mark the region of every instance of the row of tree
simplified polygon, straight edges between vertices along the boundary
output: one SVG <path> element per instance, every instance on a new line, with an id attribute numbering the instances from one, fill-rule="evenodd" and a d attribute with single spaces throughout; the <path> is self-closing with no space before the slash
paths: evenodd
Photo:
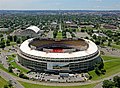
<path id="1" fill-rule="evenodd" d="M 104 68 L 104 63 L 102 62 L 95 64 L 95 72 L 99 77 L 101 74 L 105 74 L 106 72 L 106 70 Z"/>
<path id="2" fill-rule="evenodd" d="M 111 80 L 104 80 L 103 83 L 102 87 L 105 88 L 120 88 L 120 77 L 119 76 L 115 76 L 113 79 L 113 81 Z"/>

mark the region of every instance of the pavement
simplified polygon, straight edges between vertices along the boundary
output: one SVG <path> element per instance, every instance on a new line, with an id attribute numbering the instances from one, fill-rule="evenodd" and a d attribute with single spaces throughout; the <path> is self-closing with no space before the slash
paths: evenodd
<path id="1" fill-rule="evenodd" d="M 0 76 L 6 80 L 8 81 L 11 80 L 12 84 L 15 88 L 24 88 L 15 78 L 8 73 L 0 69 Z"/>
<path id="2" fill-rule="evenodd" d="M 68 32 L 66 32 L 67 39 L 68 38 L 72 38 L 71 34 Z"/>
<path id="3" fill-rule="evenodd" d="M 76 34 L 75 32 L 75 36 L 78 38 L 82 38 L 87 37 L 90 39 L 91 38 L 90 35 L 89 36 L 87 32 L 77 32 Z"/>
<path id="4" fill-rule="evenodd" d="M 115 56 L 120 57 L 120 49 L 118 49 L 110 47 L 99 47 L 100 51 L 103 51 L 104 53 L 104 55 L 110 56 L 114 56 L 117 57 Z"/>
<path id="5" fill-rule="evenodd" d="M 9 65 L 6 59 L 6 55 L 7 56 L 5 52 L 1 52 L 0 59 L 0 60 L 5 68 L 8 69 Z"/>
<path id="6" fill-rule="evenodd" d="M 84 82 L 70 83 L 58 83 L 52 82 L 48 82 L 44 81 L 46 82 L 35 81 L 23 79 L 17 77 L 16 79 L 20 81 L 29 83 L 34 84 L 42 85 L 49 86 L 75 86 L 86 85 L 90 84 L 101 83 L 105 80 L 107 80 L 113 78 L 115 76 L 120 75 L 120 71 L 119 73 L 113 75 L 109 77 L 98 80 L 94 81 L 89 80 L 89 81 Z M 94 87 L 95 88 L 102 88 L 102 84 L 99 84 Z"/>
<path id="7" fill-rule="evenodd" d="M 8 69 L 9 65 L 9 63 L 7 61 L 6 56 L 11 55 L 17 53 L 14 51 L 8 49 L 12 49 L 14 47 L 10 46 L 9 47 L 5 47 L 4 50 L 1 50 L 0 60 L 5 68 Z M 8 51 L 10 52 L 7 52 Z"/>
<path id="8" fill-rule="evenodd" d="M 48 33 L 46 37 L 49 38 L 53 38 L 53 31 L 52 31 L 48 32 Z"/>

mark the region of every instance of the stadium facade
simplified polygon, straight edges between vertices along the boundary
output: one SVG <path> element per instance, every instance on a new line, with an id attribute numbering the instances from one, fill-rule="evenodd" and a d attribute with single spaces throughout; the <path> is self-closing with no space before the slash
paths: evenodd
<path id="1" fill-rule="evenodd" d="M 95 64 L 100 63 L 102 60 L 100 56 L 100 53 L 96 44 L 91 41 L 90 40 L 77 38 L 78 39 L 64 39 L 60 40 L 50 39 L 32 38 L 27 40 L 22 43 L 19 50 L 18 51 L 18 59 L 20 64 L 26 67 L 36 71 L 49 72 L 57 73 L 64 72 L 72 73 L 77 72 L 90 71 L 94 69 Z"/>

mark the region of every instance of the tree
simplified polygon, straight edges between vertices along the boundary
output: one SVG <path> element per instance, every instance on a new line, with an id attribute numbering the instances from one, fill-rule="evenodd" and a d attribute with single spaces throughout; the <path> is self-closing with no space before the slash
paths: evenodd
<path id="1" fill-rule="evenodd" d="M 114 82 L 113 82 L 109 80 L 104 80 L 103 83 L 102 87 L 105 88 L 113 88 L 114 86 Z"/>
<path id="2" fill-rule="evenodd" d="M 16 42 L 18 43 L 16 44 L 20 44 L 21 43 L 21 39 L 19 37 Z"/>
<path id="3" fill-rule="evenodd" d="M 114 82 L 116 87 L 120 88 L 120 77 L 119 76 L 115 76 L 113 79 Z"/>
<path id="4" fill-rule="evenodd" d="M 20 71 L 19 76 L 20 78 L 29 79 L 28 77 L 21 72 Z"/>
<path id="5" fill-rule="evenodd" d="M 0 37 L 3 37 L 3 34 L 0 34 Z"/>
<path id="6" fill-rule="evenodd" d="M 99 29 L 100 28 L 100 24 L 98 23 L 94 25 L 94 28 Z"/>
<path id="7" fill-rule="evenodd" d="M 109 40 L 108 42 L 108 46 L 111 46 L 111 42 Z"/>
<path id="8" fill-rule="evenodd" d="M 4 85 L 4 88 L 8 88 L 8 85 Z"/>
<path id="9" fill-rule="evenodd" d="M 99 77 L 101 73 L 99 69 L 98 68 L 97 66 L 95 69 L 95 72 Z"/>
<path id="10" fill-rule="evenodd" d="M 95 35 L 93 35 L 93 39 L 97 39 L 97 36 Z"/>
<path id="11" fill-rule="evenodd" d="M 106 37 L 101 37 L 101 44 L 104 44 L 105 40 L 106 42 Z"/>
<path id="12" fill-rule="evenodd" d="M 96 45 L 100 45 L 100 40 L 96 39 L 95 42 Z"/>
<path id="13" fill-rule="evenodd" d="M 12 80 L 10 80 L 8 81 L 8 85 L 10 88 L 14 85 L 12 85 Z"/>
<path id="14" fill-rule="evenodd" d="M 102 62 L 98 63 L 96 63 L 95 66 L 95 72 L 99 77 L 101 74 L 105 74 L 106 70 L 104 68 L 104 63 Z"/>
<path id="15" fill-rule="evenodd" d="M 102 62 L 101 61 L 98 67 L 100 70 L 104 68 L 104 63 Z"/>
<path id="16" fill-rule="evenodd" d="M 8 39 L 11 41 L 13 41 L 13 37 L 11 36 L 7 36 L 7 40 Z"/>
<path id="17" fill-rule="evenodd" d="M 56 38 L 58 31 L 54 31 L 53 34 L 53 38 Z"/>
<path id="18" fill-rule="evenodd" d="M 22 36 L 22 42 L 26 40 L 28 38 L 26 36 Z"/>
<path id="19" fill-rule="evenodd" d="M 120 41 L 116 41 L 116 45 L 120 45 Z"/>
<path id="20" fill-rule="evenodd" d="M 14 36 L 14 42 L 18 41 L 17 40 L 17 36 Z"/>
<path id="21" fill-rule="evenodd" d="M 10 46 L 10 41 L 11 40 L 7 39 L 6 44 L 6 46 Z"/>
<path id="22" fill-rule="evenodd" d="M 81 29 L 81 32 L 85 32 L 85 29 Z"/>
<path id="23" fill-rule="evenodd" d="M 105 69 L 101 69 L 101 73 L 104 74 L 106 73 L 106 70 Z"/>
<path id="24" fill-rule="evenodd" d="M 108 39 L 108 46 L 111 46 L 112 39 Z"/>
<path id="25" fill-rule="evenodd" d="M 9 73 L 10 72 L 13 72 L 12 68 L 14 68 L 10 65 L 8 68 Z"/>
<path id="26" fill-rule="evenodd" d="M 5 40 L 2 40 L 0 43 L 0 48 L 3 48 L 4 50 L 5 46 Z"/>

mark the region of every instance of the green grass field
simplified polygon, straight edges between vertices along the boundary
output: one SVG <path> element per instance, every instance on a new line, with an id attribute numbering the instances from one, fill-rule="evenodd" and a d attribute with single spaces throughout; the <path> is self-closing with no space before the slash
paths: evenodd
<path id="1" fill-rule="evenodd" d="M 58 39 L 62 39 L 63 38 L 62 33 L 63 32 L 58 32 L 56 38 Z"/>
<path id="2" fill-rule="evenodd" d="M 31 84 L 19 81 L 25 88 L 93 88 L 96 84 L 85 85 L 81 86 L 46 86 L 35 84 Z"/>
<path id="3" fill-rule="evenodd" d="M 106 56 L 102 56 L 103 60 L 105 61 L 104 66 L 105 64 L 104 68 L 106 69 L 106 74 L 104 75 L 99 76 L 97 75 L 96 74 L 94 70 L 89 72 L 93 78 L 91 79 L 94 80 L 98 80 L 102 78 L 108 77 L 119 72 L 120 72 L 120 57 L 114 57 Z"/>
<path id="4" fill-rule="evenodd" d="M 0 88 L 3 88 L 5 84 L 6 86 L 7 82 L 6 80 L 5 80 L 0 76 Z"/>
<path id="5" fill-rule="evenodd" d="M 1 63 L 0 65 L 0 69 L 1 69 L 8 73 L 12 75 L 17 76 L 16 74 L 12 73 L 10 73 L 6 68 L 5 69 Z"/>
<path id="6" fill-rule="evenodd" d="M 112 43 L 111 46 L 108 46 L 107 41 L 105 44 L 104 42 L 104 46 L 110 47 L 118 49 L 120 49 L 120 45 L 116 45 L 115 43 Z"/>
<path id="7" fill-rule="evenodd" d="M 10 42 L 11 47 L 12 45 L 16 45 L 18 43 L 14 42 Z"/>
<path id="8" fill-rule="evenodd" d="M 9 56 L 8 57 L 8 63 L 9 61 L 11 65 L 15 68 L 17 68 L 23 72 L 26 73 L 28 72 L 28 70 L 23 68 L 17 64 L 14 60 L 15 60 L 15 57 Z"/>
<path id="9" fill-rule="evenodd" d="M 120 49 L 120 45 L 112 44 L 112 47 L 115 48 Z"/>

